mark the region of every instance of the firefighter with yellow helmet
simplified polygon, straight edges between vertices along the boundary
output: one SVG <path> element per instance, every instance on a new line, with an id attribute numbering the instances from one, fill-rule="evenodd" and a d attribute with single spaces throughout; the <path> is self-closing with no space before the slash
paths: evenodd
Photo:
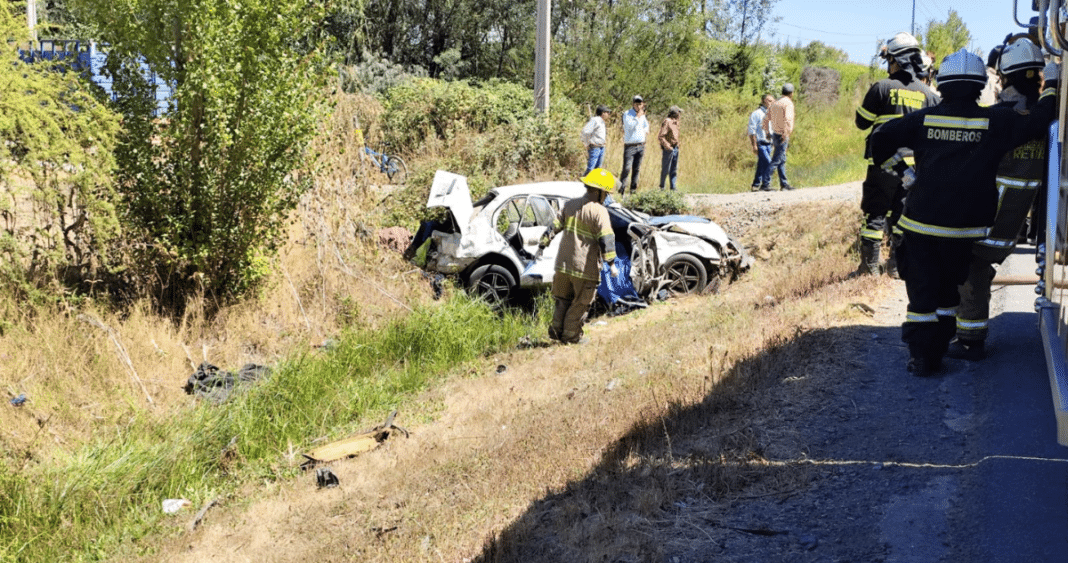
<path id="1" fill-rule="evenodd" d="M 594 300 L 599 283 L 602 260 L 609 262 L 611 275 L 617 277 L 615 238 L 604 202 L 608 195 L 616 191 L 619 182 L 612 173 L 602 168 L 596 168 L 581 178 L 586 190 L 585 196 L 571 200 L 563 205 L 554 223 L 554 231 L 563 230 L 555 265 L 552 289 L 555 307 L 549 330 L 550 338 L 566 343 L 582 343 L 583 325 L 588 311 Z M 551 234 L 542 242 L 546 245 Z"/>
<path id="2" fill-rule="evenodd" d="M 939 102 L 939 97 L 924 81 L 930 72 L 930 67 L 923 59 L 924 55 L 917 40 L 909 33 L 901 32 L 888 41 L 881 56 L 887 61 L 888 77 L 878 81 L 870 87 L 855 115 L 855 125 L 862 130 L 869 129 L 873 131 L 885 123 L 914 111 L 933 106 Z M 861 210 L 864 215 L 859 237 L 860 263 L 854 275 L 879 274 L 881 267 L 881 250 L 885 232 L 891 231 L 900 213 L 904 192 L 900 179 L 883 171 L 872 159 L 869 133 L 864 155 L 868 162 L 868 170 L 862 186 Z M 892 255 L 887 266 L 888 274 L 896 275 Z"/>
<path id="3" fill-rule="evenodd" d="M 995 179 L 1002 156 L 1022 143 L 1042 134 L 1055 114 L 1055 91 L 1044 91 L 1028 116 L 1006 107 L 981 107 L 976 101 L 987 80 L 985 65 L 981 57 L 962 49 L 945 57 L 940 66 L 938 78 L 941 104 L 914 112 L 881 125 L 870 137 L 872 156 L 886 170 L 898 173 L 908 191 L 898 225 L 904 233 L 896 254 L 900 275 L 905 280 L 908 299 L 906 319 L 902 326 L 902 338 L 909 350 L 908 371 L 917 376 L 931 376 L 942 369 L 942 360 L 956 331 L 956 314 L 960 299 L 957 287 L 967 279 L 974 244 L 987 236 L 989 227 L 994 224 L 999 199 Z M 914 169 L 904 161 L 903 149 L 912 150 L 915 157 Z"/>

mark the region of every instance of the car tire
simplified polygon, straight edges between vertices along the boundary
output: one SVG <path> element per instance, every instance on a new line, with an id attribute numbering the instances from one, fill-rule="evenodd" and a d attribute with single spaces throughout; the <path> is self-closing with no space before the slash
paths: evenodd
<path id="1" fill-rule="evenodd" d="M 698 258 L 691 254 L 682 253 L 673 256 L 667 260 L 663 267 L 663 272 L 667 283 L 664 288 L 675 294 L 688 294 L 697 293 L 703 290 L 707 284 L 708 280 L 706 268 Z"/>
<path id="2" fill-rule="evenodd" d="M 469 277 L 467 288 L 469 293 L 484 300 L 494 308 L 507 304 L 513 299 L 517 291 L 515 278 L 507 268 L 494 264 L 487 264 L 474 269 Z"/>

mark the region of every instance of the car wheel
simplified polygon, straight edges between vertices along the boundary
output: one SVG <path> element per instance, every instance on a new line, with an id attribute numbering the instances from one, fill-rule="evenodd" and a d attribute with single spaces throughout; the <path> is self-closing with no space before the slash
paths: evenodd
<path id="1" fill-rule="evenodd" d="M 684 253 L 675 255 L 668 259 L 663 268 L 667 284 L 664 288 L 676 294 L 687 294 L 700 292 L 707 284 L 707 273 L 703 264 L 696 256 Z"/>
<path id="2" fill-rule="evenodd" d="M 487 264 L 477 268 L 472 272 L 467 286 L 470 293 L 484 300 L 495 308 L 505 304 L 513 298 L 517 288 L 513 275 L 505 268 L 499 265 Z"/>

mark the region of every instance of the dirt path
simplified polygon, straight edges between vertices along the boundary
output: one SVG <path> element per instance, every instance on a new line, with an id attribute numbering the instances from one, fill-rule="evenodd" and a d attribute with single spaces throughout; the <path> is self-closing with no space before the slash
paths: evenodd
<path id="1" fill-rule="evenodd" d="M 600 320 L 590 327 L 591 345 L 518 350 L 477 363 L 468 377 L 457 378 L 402 409 L 400 423 L 413 431 L 411 438 L 392 441 L 373 453 L 332 465 L 342 487 L 316 491 L 312 474 L 287 483 L 248 487 L 248 499 L 230 498 L 194 534 L 178 533 L 145 560 L 192 561 L 649 561 L 675 563 L 714 561 L 976 561 L 963 557 L 973 546 L 959 499 L 978 486 L 962 468 L 975 461 L 979 412 L 974 365 L 953 364 L 954 377 L 919 379 L 904 374 L 905 351 L 897 337 L 905 306 L 902 283 L 872 278 L 839 282 L 835 288 L 797 297 L 798 307 L 782 309 L 767 299 L 773 287 L 744 279 L 719 296 L 675 300 L 627 316 Z M 813 202 L 850 203 L 859 196 L 859 183 L 787 192 L 692 197 L 731 233 L 763 230 L 781 207 Z M 732 311 L 752 311 L 752 325 L 737 325 Z M 727 362 L 727 350 L 746 350 L 741 361 Z"/>

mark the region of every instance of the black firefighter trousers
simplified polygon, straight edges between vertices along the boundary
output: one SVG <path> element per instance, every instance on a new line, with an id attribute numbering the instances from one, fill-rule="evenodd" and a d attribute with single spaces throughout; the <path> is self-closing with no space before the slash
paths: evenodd
<path id="1" fill-rule="evenodd" d="M 945 238 L 904 231 L 902 242 L 896 252 L 900 277 L 905 280 L 908 302 L 906 319 L 902 326 L 902 341 L 908 345 L 911 357 L 924 360 L 936 366 L 945 354 L 956 330 L 956 314 L 960 299 L 958 288 L 967 278 L 975 238 Z"/>

